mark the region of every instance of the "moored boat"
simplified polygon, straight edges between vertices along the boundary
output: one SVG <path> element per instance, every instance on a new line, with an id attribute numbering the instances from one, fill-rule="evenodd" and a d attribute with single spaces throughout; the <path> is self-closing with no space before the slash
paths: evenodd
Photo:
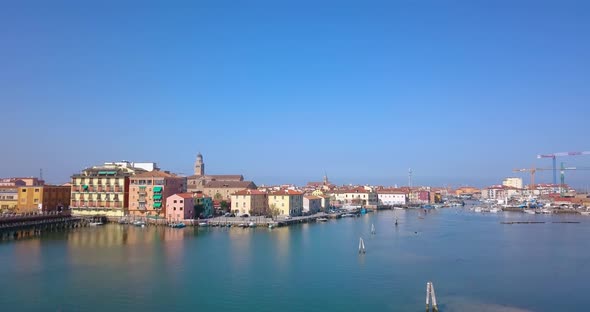
<path id="1" fill-rule="evenodd" d="M 327 222 L 328 220 L 327 218 L 322 217 L 315 219 L 319 222 Z"/>

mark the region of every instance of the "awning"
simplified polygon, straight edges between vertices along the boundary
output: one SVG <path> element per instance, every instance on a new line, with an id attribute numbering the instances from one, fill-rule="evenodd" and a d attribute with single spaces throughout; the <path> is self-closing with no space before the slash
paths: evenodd
<path id="1" fill-rule="evenodd" d="M 153 195 L 153 199 L 156 199 L 161 200 L 162 199 L 162 195 L 156 194 L 157 195 Z"/>
<path id="2" fill-rule="evenodd" d="M 88 189 L 88 185 L 83 185 L 83 187 L 82 185 L 83 189 Z"/>
<path id="3" fill-rule="evenodd" d="M 157 186 L 153 188 L 153 191 L 156 192 L 160 192 L 162 191 L 162 187 L 161 186 Z"/>
<path id="4" fill-rule="evenodd" d="M 162 203 L 161 203 L 157 202 L 159 203 L 154 203 L 154 208 L 161 208 Z"/>

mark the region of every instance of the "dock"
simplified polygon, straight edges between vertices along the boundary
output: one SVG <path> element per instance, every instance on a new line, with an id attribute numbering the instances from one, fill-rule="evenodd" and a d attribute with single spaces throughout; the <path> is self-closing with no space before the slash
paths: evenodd
<path id="1" fill-rule="evenodd" d="M 83 227 L 88 225 L 90 221 L 88 218 L 74 217 L 70 215 L 69 211 L 64 212 L 34 213 L 26 214 L 4 215 L 0 216 L 0 239 L 8 239 L 12 238 L 16 239 L 22 237 L 26 237 L 39 234 L 45 232 L 50 232 L 65 229 Z"/>

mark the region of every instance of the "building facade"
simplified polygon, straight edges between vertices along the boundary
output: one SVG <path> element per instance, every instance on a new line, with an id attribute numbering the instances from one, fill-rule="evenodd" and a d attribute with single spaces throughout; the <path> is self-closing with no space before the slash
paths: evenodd
<path id="1" fill-rule="evenodd" d="M 192 193 L 180 193 L 171 195 L 166 198 L 166 203 L 165 207 L 166 219 L 172 221 L 180 221 L 185 220 L 196 219 L 195 212 L 195 205 L 193 195 Z"/>
<path id="2" fill-rule="evenodd" d="M 523 182 L 522 178 L 510 177 L 509 178 L 505 178 L 502 183 L 502 185 L 519 189 L 522 189 L 523 187 Z"/>
<path id="3" fill-rule="evenodd" d="M 45 212 L 62 211 L 69 208 L 71 193 L 70 187 L 66 186 L 42 185 L 44 186 L 27 186 L 18 188 L 18 195 L 17 212 Z"/>
<path id="4" fill-rule="evenodd" d="M 357 188 L 345 189 L 335 191 L 332 195 L 336 201 L 342 204 L 365 205 L 378 205 L 378 198 L 377 193 L 369 188 L 361 187 L 355 187 Z"/>
<path id="5" fill-rule="evenodd" d="M 194 166 L 194 175 L 187 177 L 187 191 L 194 193 L 204 193 L 206 185 L 210 182 L 215 181 L 233 182 L 244 181 L 244 177 L 241 175 L 206 175 L 205 170 L 205 166 L 202 154 L 198 153 Z"/>
<path id="6" fill-rule="evenodd" d="M 255 184 L 251 181 L 209 181 L 205 186 L 203 193 L 204 194 L 218 201 L 226 200 L 227 201 L 231 201 L 231 195 L 237 192 L 245 189 L 249 189 L 253 190 L 257 188 Z"/>
<path id="7" fill-rule="evenodd" d="M 196 206 L 195 210 L 197 214 L 197 217 L 201 217 L 201 216 L 206 218 L 211 217 L 214 215 L 214 211 L 213 202 L 212 198 L 201 193 L 196 194 L 192 193 L 195 201 L 195 206 Z M 201 212 L 199 214 L 197 211 L 197 206 Z"/>
<path id="8" fill-rule="evenodd" d="M 304 196 L 303 199 L 303 205 L 302 210 L 303 214 L 314 214 L 319 212 L 322 208 L 322 198 L 317 196 Z"/>
<path id="9" fill-rule="evenodd" d="M 399 206 L 406 205 L 408 201 L 408 197 L 406 193 L 398 191 L 388 190 L 378 190 L 377 192 L 379 205 L 390 206 Z"/>
<path id="10" fill-rule="evenodd" d="M 139 173 L 129 178 L 130 182 L 130 191 L 128 213 L 131 216 L 146 217 L 159 217 L 163 218 L 167 216 L 165 203 L 166 199 L 172 195 L 186 192 L 186 178 L 175 175 L 165 171 L 156 170 L 147 172 Z"/>
<path id="11" fill-rule="evenodd" d="M 120 163 L 105 163 L 104 165 L 87 168 L 72 176 L 71 189 L 71 202 L 70 207 L 73 215 L 99 215 L 113 217 L 122 217 L 126 215 L 129 204 L 129 178 L 138 173 L 146 172 L 145 169 L 133 167 L 130 162 L 124 162 Z"/>
<path id="12" fill-rule="evenodd" d="M 0 186 L 0 212 L 16 212 L 18 201 L 18 186 Z"/>
<path id="13" fill-rule="evenodd" d="M 268 203 L 270 212 L 276 214 L 283 216 L 298 216 L 302 215 L 303 207 L 303 193 L 298 191 L 292 190 L 281 190 L 272 192 L 268 196 Z"/>
<path id="14" fill-rule="evenodd" d="M 0 179 L 0 186 L 41 186 L 45 184 L 44 181 L 36 177 L 14 177 L 10 178 L 4 178 Z"/>
<path id="15" fill-rule="evenodd" d="M 268 194 L 265 192 L 253 189 L 245 189 L 236 192 L 231 195 L 231 211 L 234 213 L 241 215 L 241 214 L 258 215 L 266 215 L 269 213 L 268 208 Z"/>

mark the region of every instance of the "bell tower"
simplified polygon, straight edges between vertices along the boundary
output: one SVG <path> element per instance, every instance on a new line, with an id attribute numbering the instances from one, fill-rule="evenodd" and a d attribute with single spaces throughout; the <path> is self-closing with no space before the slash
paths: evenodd
<path id="1" fill-rule="evenodd" d="M 198 176 L 204 176 L 205 172 L 205 166 L 203 161 L 203 157 L 201 153 L 200 152 L 197 156 L 194 168 L 194 174 Z"/>

